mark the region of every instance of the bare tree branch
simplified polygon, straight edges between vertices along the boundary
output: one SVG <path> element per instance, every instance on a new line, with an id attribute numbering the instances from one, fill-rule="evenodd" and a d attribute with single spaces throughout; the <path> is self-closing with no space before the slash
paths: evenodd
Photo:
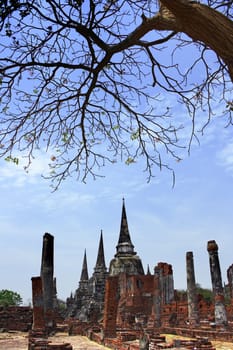
<path id="1" fill-rule="evenodd" d="M 18 152 L 26 153 L 30 165 L 38 148 L 46 149 L 51 155 L 50 172 L 47 176 L 53 181 L 55 190 L 65 178 L 74 174 L 83 182 L 90 176 L 99 176 L 99 168 L 110 162 L 123 161 L 128 165 L 142 158 L 149 180 L 154 174 L 154 167 L 171 169 L 170 160 L 180 161 L 182 157 L 181 151 L 185 146 L 190 150 L 192 139 L 199 137 L 195 119 L 202 110 L 204 116 L 202 124 L 198 129 L 206 127 L 214 114 L 215 96 L 226 106 L 224 117 L 228 126 L 232 124 L 232 100 L 231 93 L 233 77 L 233 29 L 231 1 L 209 0 L 202 4 L 186 0 L 156 2 L 148 0 L 137 2 L 133 0 L 86 0 L 80 1 L 34 0 L 29 2 L 20 0 L 5 0 L 0 6 L 1 25 L 0 30 L 0 157 L 18 164 Z M 166 101 L 169 96 L 186 107 L 187 116 L 191 117 L 190 138 L 186 144 L 181 143 L 184 120 L 177 119 L 176 108 Z"/>

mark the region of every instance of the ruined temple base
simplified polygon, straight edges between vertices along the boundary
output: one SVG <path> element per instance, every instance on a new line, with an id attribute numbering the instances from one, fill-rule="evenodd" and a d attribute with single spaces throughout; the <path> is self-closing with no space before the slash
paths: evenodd
<path id="1" fill-rule="evenodd" d="M 37 331 L 33 330 L 29 332 L 28 339 L 28 350 L 73 350 L 73 348 L 71 344 L 67 342 L 63 343 L 54 342 L 48 338 L 43 330 L 41 331 Z"/>
<path id="2" fill-rule="evenodd" d="M 91 341 L 87 337 L 79 336 L 68 336 L 67 333 L 59 333 L 54 336 L 48 339 L 55 345 L 69 342 L 72 346 L 74 350 L 109 350 L 109 348 Z M 0 349 L 9 350 L 28 350 L 28 334 L 21 332 L 6 332 L 4 333 L 0 333 Z M 212 341 L 213 347 L 217 350 L 233 350 L 233 343 L 231 342 Z M 124 349 L 129 348 L 129 344 L 131 349 L 138 349 L 139 347 L 138 341 L 133 341 L 124 343 Z M 170 343 L 176 339 L 185 339 L 185 337 L 170 335 L 165 334 L 168 343 Z M 168 349 L 170 348 L 161 345 L 160 349 Z M 182 348 L 176 348 L 176 350 L 180 349 Z"/>
<path id="3" fill-rule="evenodd" d="M 229 342 L 233 343 L 233 334 L 232 330 L 218 329 L 213 330 L 200 328 L 194 328 L 192 329 L 184 327 L 185 328 L 179 327 L 175 327 L 171 328 L 167 327 L 165 327 L 161 329 L 161 333 L 168 334 L 173 334 L 179 336 L 187 337 L 192 338 L 207 338 L 212 340 L 210 341 L 225 342 Z"/>
<path id="4" fill-rule="evenodd" d="M 70 342 L 73 350 L 110 350 L 105 347 L 90 340 L 86 337 L 80 336 L 68 336 L 67 333 L 58 333 L 53 336 L 48 338 L 50 347 L 46 349 L 58 350 L 58 347 L 51 347 L 51 345 L 55 346 L 60 345 L 65 345 Z M 28 350 L 28 333 L 20 332 L 5 332 L 0 334 L 0 350 Z M 67 350 L 67 348 L 64 349 Z"/>

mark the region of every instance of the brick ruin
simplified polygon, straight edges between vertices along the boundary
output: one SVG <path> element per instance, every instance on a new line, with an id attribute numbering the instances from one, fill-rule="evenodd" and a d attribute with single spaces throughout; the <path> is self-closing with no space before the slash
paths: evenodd
<path id="1" fill-rule="evenodd" d="M 158 262 L 152 274 L 149 268 L 144 272 L 142 261 L 135 251 L 130 236 L 124 200 L 123 201 L 119 238 L 116 248 L 116 252 L 107 269 L 105 262 L 103 236 L 101 230 L 96 262 L 93 274 L 89 278 L 86 251 L 84 253 L 82 268 L 79 284 L 76 290 L 67 300 L 66 314 L 63 320 L 70 335 L 86 335 L 95 341 L 115 349 L 147 349 L 150 345 L 150 350 L 157 349 L 157 343 L 164 343 L 164 338 L 159 335 L 165 333 L 176 334 L 195 338 L 189 345 L 182 343 L 187 348 L 193 348 L 210 350 L 214 348 L 207 339 L 213 339 L 233 341 L 232 329 L 233 315 L 233 264 L 227 269 L 228 284 L 223 288 L 218 252 L 218 245 L 214 240 L 207 242 L 207 250 L 209 257 L 210 272 L 212 284 L 213 302 L 204 299 L 197 291 L 195 277 L 193 252 L 186 252 L 187 293 L 182 293 L 174 289 L 173 270 L 171 264 L 164 262 Z M 41 267 L 40 276 L 32 277 L 33 315 L 33 321 L 29 336 L 29 350 L 52 349 L 52 345 L 48 340 L 48 335 L 57 330 L 57 324 L 59 318 L 56 291 L 56 280 L 54 276 L 54 237 L 48 233 L 44 233 L 43 240 Z M 57 350 L 73 349 L 70 344 L 55 345 Z M 139 338 L 139 344 L 124 345 L 126 341 L 132 341 Z"/>
<path id="2" fill-rule="evenodd" d="M 11 306 L 9 307 L 0 307 L 0 330 L 3 331 L 15 331 L 26 332 L 30 330 L 31 329 L 32 321 L 32 310 L 30 306 Z"/>
<path id="3" fill-rule="evenodd" d="M 50 233 L 45 233 L 43 237 L 42 257 L 41 264 L 41 271 L 40 276 L 32 277 L 32 293 L 33 315 L 33 321 L 31 330 L 29 331 L 28 344 L 28 350 L 42 350 L 46 349 L 50 350 L 54 349 L 59 350 L 72 350 L 72 347 L 70 343 L 54 344 L 49 341 L 48 336 L 52 333 L 56 331 L 57 305 L 56 290 L 54 274 L 54 238 Z"/>
<path id="4" fill-rule="evenodd" d="M 232 307 L 233 301 L 233 265 L 227 270 L 228 282 L 227 288 L 223 288 L 222 282 L 217 243 L 213 240 L 207 243 L 207 250 L 209 257 L 210 272 L 212 284 L 213 302 L 204 299 L 197 291 L 195 277 L 193 252 L 186 252 L 187 293 L 182 294 L 174 289 L 173 271 L 171 265 L 165 262 L 159 262 L 154 268 L 153 274 L 148 270 L 145 274 L 141 260 L 134 249 L 129 232 L 124 200 L 123 202 L 119 239 L 116 248 L 116 253 L 109 265 L 108 273 L 105 266 L 102 231 L 97 257 L 97 261 L 102 261 L 99 266 L 101 273 L 96 277 L 96 266 L 92 278 L 88 277 L 86 252 L 84 253 L 83 266 L 79 286 L 73 295 L 67 299 L 67 317 L 69 321 L 71 334 L 86 334 L 94 327 L 96 340 L 112 343 L 116 345 L 116 339 L 127 340 L 138 339 L 142 333 L 150 335 L 150 339 L 156 338 L 159 333 L 174 333 L 189 336 L 195 336 L 203 338 L 210 337 L 214 339 L 233 340 L 231 329 L 233 311 Z M 95 285 L 100 286 L 99 291 L 101 298 L 97 298 L 95 294 L 96 290 Z M 226 289 L 228 293 L 228 303 L 225 302 Z M 99 331 L 99 339 L 96 335 Z"/>
<path id="5" fill-rule="evenodd" d="M 100 317 L 103 313 L 104 306 L 105 284 L 108 274 L 105 262 L 104 252 L 102 230 L 101 232 L 98 251 L 97 257 L 96 264 L 94 268 L 94 272 L 91 278 L 88 277 L 88 270 L 87 265 L 86 250 L 84 254 L 82 269 L 79 285 L 73 296 L 72 294 L 67 300 L 67 315 L 76 319 L 87 322 L 87 321 L 98 322 Z"/>

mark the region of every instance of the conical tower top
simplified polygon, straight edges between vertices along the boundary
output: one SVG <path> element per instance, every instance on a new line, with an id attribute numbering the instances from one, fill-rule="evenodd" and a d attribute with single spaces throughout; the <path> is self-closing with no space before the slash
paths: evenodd
<path id="1" fill-rule="evenodd" d="M 103 239 L 103 234 L 101 229 L 101 232 L 99 244 L 97 259 L 95 267 L 95 270 L 100 270 L 100 269 L 104 271 L 106 271 L 106 267 L 105 260 L 104 252 Z"/>
<path id="2" fill-rule="evenodd" d="M 116 246 L 117 252 L 115 256 L 126 255 L 136 255 L 136 252 L 134 252 L 134 245 L 132 244 L 129 232 L 127 218 L 124 199 L 123 197 L 122 212 L 121 222 L 119 238 L 117 248 Z"/>
<path id="3" fill-rule="evenodd" d="M 149 264 L 147 266 L 147 275 L 151 275 Z"/>
<path id="4" fill-rule="evenodd" d="M 83 281 L 87 281 L 89 279 L 88 274 L 87 259 L 86 254 L 86 250 L 85 248 L 84 255 L 82 269 L 80 280 L 80 282 Z"/>

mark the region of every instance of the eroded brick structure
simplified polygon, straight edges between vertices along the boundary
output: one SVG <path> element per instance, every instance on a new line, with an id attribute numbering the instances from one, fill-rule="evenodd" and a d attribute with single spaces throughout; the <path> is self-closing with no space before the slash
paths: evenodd
<path id="1" fill-rule="evenodd" d="M 106 268 L 104 252 L 103 239 L 103 234 L 101 230 L 101 232 L 96 263 L 92 276 L 89 278 L 87 262 L 86 250 L 84 253 L 83 263 L 79 285 L 73 296 L 72 294 L 67 300 L 67 315 L 79 320 L 86 322 L 88 321 L 97 322 L 102 317 L 104 305 L 105 286 L 105 282 L 108 276 L 107 268 Z"/>
<path id="2" fill-rule="evenodd" d="M 33 313 L 33 320 L 32 331 L 36 332 L 40 332 L 46 334 L 46 328 L 44 310 L 44 301 L 43 292 L 42 279 L 39 275 L 38 277 L 33 277 L 31 278 L 32 284 L 32 293 Z"/>
<path id="3" fill-rule="evenodd" d="M 220 337 L 214 326 L 227 326 L 227 315 L 224 304 L 224 293 L 222 285 L 220 268 L 218 258 L 218 248 L 215 241 L 208 241 L 208 248 L 214 299 L 214 304 L 197 295 L 194 269 L 193 252 L 186 252 L 187 292 L 182 293 L 174 289 L 174 285 L 172 265 L 165 262 L 159 262 L 151 275 L 149 266 L 145 275 L 141 259 L 135 251 L 129 232 L 124 199 L 123 202 L 119 238 L 116 247 L 116 253 L 110 262 L 108 273 L 105 262 L 103 240 L 103 236 L 101 232 L 96 263 L 93 274 L 89 278 L 87 263 L 87 256 L 85 250 L 79 286 L 73 295 L 67 300 L 70 334 L 77 334 L 87 335 L 107 344 L 111 344 L 115 349 L 122 349 L 122 342 L 135 339 L 144 339 L 145 334 L 150 335 L 150 347 L 153 342 L 160 341 L 159 332 L 169 333 L 173 331 L 181 335 L 192 335 Z M 229 268 L 228 273 L 229 290 L 232 291 L 232 284 L 233 268 Z M 223 334 L 225 338 L 231 339 L 231 332 Z M 228 312 L 232 313 L 232 308 L 228 307 Z"/>
<path id="4" fill-rule="evenodd" d="M 27 306 L 10 306 L 8 307 L 0 307 L 0 329 L 10 331 L 15 330 L 13 331 L 18 331 L 25 332 L 30 330 L 32 325 L 32 311 L 31 307 Z"/>
<path id="5" fill-rule="evenodd" d="M 45 233 L 43 237 L 42 253 L 41 266 L 41 275 L 43 294 L 44 315 L 47 329 L 54 329 L 55 325 L 54 308 L 54 275 L 53 277 L 54 271 L 54 238 L 51 234 Z"/>
<path id="6" fill-rule="evenodd" d="M 210 241 L 208 241 L 207 245 L 207 249 L 209 254 L 209 258 L 211 277 L 213 292 L 214 296 L 215 310 L 215 323 L 218 325 L 226 326 L 227 324 L 227 317 L 224 298 L 224 292 L 223 288 L 222 281 L 220 266 L 218 254 L 218 246 L 214 239 Z"/>
<path id="7" fill-rule="evenodd" d="M 197 326 L 199 323 L 198 301 L 197 299 L 196 286 L 193 257 L 193 252 L 187 252 L 186 255 L 186 264 L 187 284 L 187 292 L 188 312 L 188 321 L 190 326 Z"/>
<path id="8" fill-rule="evenodd" d="M 64 343 L 58 344 L 51 343 L 48 338 L 48 333 L 51 329 L 48 329 L 47 318 L 45 312 L 44 291 L 42 277 L 38 276 L 39 277 L 32 277 L 32 292 L 33 314 L 33 322 L 31 331 L 29 332 L 28 343 L 28 350 L 46 350 L 44 349 L 50 350 L 54 349 L 59 350 L 72 350 L 72 346 L 68 343 Z"/>
<path id="9" fill-rule="evenodd" d="M 84 255 L 83 265 L 79 287 L 73 296 L 67 300 L 77 307 L 73 318 L 85 321 L 84 328 L 86 329 L 88 322 L 99 322 L 94 312 L 90 312 L 93 305 L 97 305 L 98 293 L 94 294 L 94 290 L 99 291 L 93 287 L 99 284 L 93 283 L 94 279 L 95 273 L 100 271 L 100 282 L 101 299 L 105 295 L 104 303 L 99 304 L 99 320 L 103 319 L 103 323 L 99 324 L 103 329 L 103 333 L 105 337 L 116 337 L 120 331 L 121 335 L 128 329 L 139 334 L 142 329 L 152 333 L 156 330 L 168 328 L 181 327 L 191 328 L 199 325 L 199 320 L 208 322 L 213 321 L 214 315 L 214 309 L 212 304 L 207 302 L 200 296 L 196 294 L 196 286 L 194 270 L 193 256 L 193 252 L 187 252 L 186 258 L 187 280 L 187 292 L 183 295 L 174 290 L 173 270 L 171 264 L 160 262 L 155 266 L 153 275 L 147 268 L 147 274 L 145 275 L 141 259 L 136 253 L 130 236 L 124 200 L 123 201 L 119 237 L 114 258 L 110 261 L 109 268 L 109 275 L 107 275 L 104 257 L 102 232 L 100 241 L 96 265 L 94 271 L 94 273 L 90 279 L 88 275 L 86 252 Z M 75 329 L 81 330 L 80 322 Z M 103 282 L 106 281 L 105 289 Z"/>

